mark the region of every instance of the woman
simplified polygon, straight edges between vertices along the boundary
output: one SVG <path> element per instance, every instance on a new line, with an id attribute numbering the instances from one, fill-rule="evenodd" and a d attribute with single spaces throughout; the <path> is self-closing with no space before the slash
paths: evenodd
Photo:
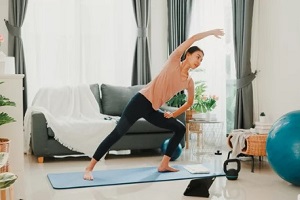
<path id="1" fill-rule="evenodd" d="M 88 180 L 93 180 L 92 172 L 97 162 L 103 157 L 113 144 L 117 142 L 139 118 L 143 118 L 154 125 L 171 130 L 175 133 L 170 140 L 164 156 L 158 168 L 158 172 L 167 172 L 165 171 L 175 172 L 179 170 L 169 166 L 169 162 L 174 151 L 184 136 L 185 132 L 185 125 L 175 118 L 188 109 L 193 104 L 194 98 L 194 83 L 192 79 L 189 75 L 189 70 L 197 68 L 201 64 L 204 54 L 202 50 L 196 46 L 190 47 L 193 43 L 206 37 L 212 35 L 219 38 L 225 34 L 221 28 L 212 30 L 196 34 L 186 40 L 174 50 L 168 59 L 159 75 L 142 89 L 133 97 L 124 110 L 120 119 L 116 127 L 101 143 L 97 149 L 85 171 L 83 179 Z M 188 95 L 188 101 L 174 112 L 164 112 L 159 109 L 162 105 L 180 91 L 185 89 L 187 89 Z M 181 58 L 184 53 L 183 62 Z"/>

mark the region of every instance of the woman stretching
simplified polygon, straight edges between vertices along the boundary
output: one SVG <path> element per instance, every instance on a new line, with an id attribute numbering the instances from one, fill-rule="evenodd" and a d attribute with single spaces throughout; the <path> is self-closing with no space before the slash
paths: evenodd
<path id="1" fill-rule="evenodd" d="M 174 134 L 170 140 L 168 146 L 159 166 L 158 167 L 158 172 L 167 172 L 165 171 L 175 172 L 179 170 L 169 166 L 169 162 L 173 153 L 184 136 L 186 130 L 184 124 L 175 118 L 187 110 L 193 104 L 194 98 L 194 82 L 189 75 L 189 70 L 197 68 L 201 64 L 204 54 L 202 50 L 195 46 L 190 47 L 194 42 L 212 35 L 219 38 L 225 34 L 221 28 L 212 30 L 196 34 L 189 38 L 180 45 L 172 52 L 158 76 L 149 83 L 134 96 L 126 106 L 116 127 L 99 145 L 85 171 L 83 179 L 88 180 L 93 180 L 92 172 L 96 164 L 109 150 L 111 146 L 119 140 L 138 119 L 143 118 L 154 125 L 166 129 L 172 130 Z M 185 89 L 186 89 L 188 94 L 188 101 L 174 112 L 163 112 L 159 108 L 177 93 Z M 184 55 L 182 61 L 181 59 L 182 55 Z"/>

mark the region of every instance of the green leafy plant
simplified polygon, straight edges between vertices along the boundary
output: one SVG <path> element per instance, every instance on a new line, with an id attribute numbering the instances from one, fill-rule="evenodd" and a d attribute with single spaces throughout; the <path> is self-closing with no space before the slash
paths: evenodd
<path id="1" fill-rule="evenodd" d="M 191 110 L 198 112 L 205 113 L 208 111 L 211 111 L 216 107 L 216 103 L 218 99 L 219 98 L 215 95 L 208 96 L 204 94 L 206 91 L 207 86 L 204 82 L 200 81 L 199 81 L 195 83 L 194 103 L 191 107 Z M 183 105 L 186 101 L 186 95 L 183 90 L 172 97 L 167 103 L 168 106 L 177 107 L 179 107 Z"/>
<path id="2" fill-rule="evenodd" d="M 194 97 L 194 103 L 191 108 L 193 111 L 200 112 L 204 112 L 202 113 L 206 112 L 205 106 L 202 102 L 203 93 L 205 92 L 207 87 L 205 83 L 201 82 L 196 82 L 195 92 Z"/>
<path id="3" fill-rule="evenodd" d="M 264 112 L 262 112 L 261 111 L 260 116 L 266 116 Z"/>
<path id="4" fill-rule="evenodd" d="M 0 126 L 8 123 L 15 122 L 15 119 L 10 116 L 6 113 L 5 112 L 1 112 L 0 115 Z M 16 106 L 15 102 L 9 101 L 11 100 L 2 95 L 0 95 L 0 107 L 5 106 Z M 0 84 L 4 83 L 5 82 L 0 82 Z"/>
<path id="5" fill-rule="evenodd" d="M 186 101 L 186 96 L 184 92 L 185 91 L 182 91 L 173 96 L 170 100 L 166 102 L 168 106 L 177 107 L 181 107 Z"/>
<path id="6" fill-rule="evenodd" d="M 192 106 L 192 110 L 197 111 L 195 112 L 205 113 L 209 111 L 211 111 L 216 107 L 216 103 L 218 99 L 219 98 L 215 95 L 210 95 L 210 96 L 203 94 L 206 92 L 206 88 L 207 88 L 206 84 L 202 82 L 198 82 L 196 83 L 195 92 L 194 103 Z"/>
<path id="7" fill-rule="evenodd" d="M 9 187 L 15 182 L 18 177 L 14 174 L 10 172 L 3 172 L 1 173 L 0 174 L 0 189 L 4 189 Z M 8 123 L 15 122 L 15 119 L 10 116 L 6 113 L 5 112 L 1 112 L 0 115 L 0 126 Z M 4 96 L 0 94 L 0 107 L 5 106 L 16 106 L 15 102 L 10 101 L 10 99 L 9 99 Z M 0 168 L 4 167 L 7 163 L 9 155 L 9 153 L 7 152 L 0 152 Z M 4 39 L 3 35 L 0 35 L 0 47 Z M 2 84 L 5 82 L 1 81 L 0 84 Z"/>
<path id="8" fill-rule="evenodd" d="M 186 96 L 186 95 L 183 90 L 172 97 L 167 103 L 168 106 L 176 107 L 180 107 L 181 106 L 187 101 Z M 201 96 L 205 91 L 207 86 L 203 82 L 199 81 L 194 84 L 196 85 L 195 90 L 194 98 L 196 101 L 194 102 L 197 102 L 197 99 L 201 98 Z M 195 109 L 197 109 L 196 107 L 194 108 L 194 104 L 191 108 L 194 110 Z"/>
<path id="9" fill-rule="evenodd" d="M 3 189 L 8 187 L 14 183 L 16 181 L 17 177 L 16 175 L 10 172 L 2 172 L 4 173 L 0 173 L 0 189 Z M 6 152 L 0 152 L 0 168 L 6 165 L 6 164 L 8 160 L 8 153 Z"/>

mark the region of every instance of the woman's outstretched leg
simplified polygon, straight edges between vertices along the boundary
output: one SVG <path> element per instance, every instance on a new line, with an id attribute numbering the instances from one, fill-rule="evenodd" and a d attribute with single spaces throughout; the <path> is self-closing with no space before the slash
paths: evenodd
<path id="1" fill-rule="evenodd" d="M 83 178 L 86 180 L 93 180 L 92 172 L 95 166 L 100 159 L 108 152 L 112 145 L 116 143 L 123 135 L 125 135 L 129 128 L 140 118 L 145 115 L 148 111 L 147 107 L 151 107 L 151 105 L 149 101 L 142 95 L 138 93 L 131 100 L 126 107 L 117 125 L 113 131 L 104 139 L 98 147 L 93 156 L 93 157 L 87 167 L 86 166 L 85 172 Z"/>
<path id="2" fill-rule="evenodd" d="M 86 168 L 85 170 L 84 177 L 82 177 L 86 180 L 93 180 L 92 172 L 95 166 L 100 159 L 108 152 L 112 145 L 116 143 L 122 136 L 126 134 L 127 130 L 132 126 L 135 121 L 133 121 L 129 122 L 129 121 L 125 115 L 122 115 L 117 125 L 113 131 L 101 142 L 94 154 L 90 162 Z"/>

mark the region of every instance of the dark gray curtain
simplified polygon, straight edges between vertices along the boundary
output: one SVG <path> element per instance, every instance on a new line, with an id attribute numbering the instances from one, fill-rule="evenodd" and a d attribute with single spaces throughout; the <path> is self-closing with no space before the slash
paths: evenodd
<path id="1" fill-rule="evenodd" d="M 148 35 L 148 26 L 149 12 L 150 0 L 132 0 L 133 4 L 134 12 L 137 25 L 137 35 L 136 46 L 134 56 L 133 68 L 132 77 L 132 85 L 137 85 L 146 84 L 151 81 L 150 63 L 148 39 L 147 37 Z"/>
<path id="2" fill-rule="evenodd" d="M 252 127 L 253 123 L 253 94 L 252 81 L 255 79 L 256 73 L 252 73 L 250 60 L 251 46 L 251 34 L 252 22 L 253 8 L 254 0 L 232 0 L 233 14 L 233 28 L 235 55 L 236 70 L 237 80 L 237 85 L 235 117 L 234 129 L 248 129 Z"/>
<path id="3" fill-rule="evenodd" d="M 192 0 L 169 0 L 167 1 L 168 13 L 168 50 L 169 56 L 173 51 L 174 49 L 187 39 L 188 35 L 188 31 L 190 23 L 191 12 L 192 4 Z"/>
<path id="4" fill-rule="evenodd" d="M 23 80 L 23 88 L 24 86 L 23 95 L 23 110 L 24 116 L 27 109 L 27 103 L 26 70 L 25 59 L 24 55 L 23 44 L 21 36 L 21 28 L 23 24 L 26 12 L 28 0 L 9 0 L 9 21 L 5 20 L 6 25 L 9 33 L 9 46 L 8 53 L 9 51 L 9 56 L 15 57 L 15 70 L 16 74 L 24 74 L 25 76 Z"/>

